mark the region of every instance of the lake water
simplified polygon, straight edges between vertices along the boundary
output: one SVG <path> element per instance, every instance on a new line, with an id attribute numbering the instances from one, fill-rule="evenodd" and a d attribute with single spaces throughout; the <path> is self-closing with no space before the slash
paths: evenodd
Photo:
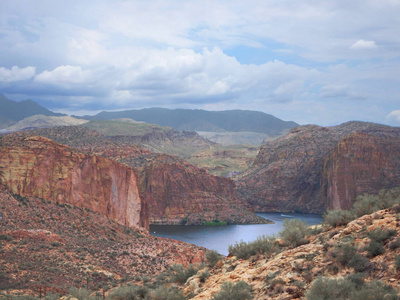
<path id="1" fill-rule="evenodd" d="M 233 244 L 237 241 L 244 240 L 242 241 L 248 242 L 256 240 L 258 236 L 265 235 L 271 235 L 278 234 L 283 228 L 283 222 L 285 218 L 296 218 L 305 221 L 310 225 L 316 225 L 321 223 L 323 219 L 321 215 L 315 214 L 280 213 L 279 213 L 256 213 L 260 216 L 275 222 L 275 224 L 263 224 L 216 226 L 180 226 L 150 225 L 150 233 L 155 236 L 174 239 L 191 243 L 196 245 L 205 247 L 209 249 L 213 249 L 224 255 L 228 255 L 228 246 Z"/>

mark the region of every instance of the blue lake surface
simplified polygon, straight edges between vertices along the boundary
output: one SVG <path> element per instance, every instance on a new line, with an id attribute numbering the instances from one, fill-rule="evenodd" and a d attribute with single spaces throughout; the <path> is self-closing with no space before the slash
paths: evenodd
<path id="1" fill-rule="evenodd" d="M 283 228 L 283 223 L 285 218 L 293 218 L 300 219 L 307 222 L 310 225 L 316 225 L 321 223 L 323 219 L 321 215 L 315 214 L 283 213 L 256 213 L 261 217 L 272 220 L 276 224 L 262 224 L 240 225 L 216 226 L 176 226 L 150 225 L 150 233 L 155 236 L 174 239 L 191 243 L 196 245 L 205 247 L 209 249 L 213 249 L 224 255 L 228 255 L 228 246 L 233 244 L 238 241 L 242 240 L 246 242 L 255 241 L 260 235 L 277 235 Z"/>

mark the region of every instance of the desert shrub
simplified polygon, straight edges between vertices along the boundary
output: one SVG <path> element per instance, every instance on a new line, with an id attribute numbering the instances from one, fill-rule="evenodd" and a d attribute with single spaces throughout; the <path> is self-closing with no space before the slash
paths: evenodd
<path id="1" fill-rule="evenodd" d="M 369 283 L 365 283 L 362 277 L 351 275 L 344 278 L 332 278 L 320 277 L 315 280 L 306 295 L 307 300 L 318 300 L 322 299 L 327 300 L 345 299 L 360 300 L 368 299 L 370 300 L 393 299 L 393 300 L 397 299 L 397 294 L 392 287 L 388 286 L 381 282 L 376 280 Z"/>
<path id="2" fill-rule="evenodd" d="M 79 300 L 84 300 L 91 299 L 90 294 L 91 296 L 92 291 L 84 288 L 77 288 L 73 287 L 69 290 L 69 294 L 73 297 L 78 299 Z M 68 297 L 67 299 L 69 299 Z"/>
<path id="3" fill-rule="evenodd" d="M 147 288 L 143 286 L 121 286 L 113 291 L 109 297 L 110 299 L 115 300 L 129 300 L 144 299 L 148 296 L 149 292 L 148 288 Z"/>
<path id="4" fill-rule="evenodd" d="M 323 215 L 324 223 L 327 225 L 335 227 L 348 224 L 351 221 L 355 219 L 355 215 L 352 211 L 342 210 L 329 210 Z"/>
<path id="5" fill-rule="evenodd" d="M 221 288 L 220 292 L 219 292 L 211 299 L 216 300 L 246 300 L 253 299 L 252 291 L 252 287 L 243 281 L 239 281 L 238 283 L 234 284 L 231 282 L 223 282 Z"/>
<path id="6" fill-rule="evenodd" d="M 338 244 L 332 254 L 336 262 L 345 267 L 349 267 L 353 268 L 357 272 L 363 272 L 367 270 L 371 265 L 370 261 L 365 257 L 364 257 L 358 253 L 356 248 L 347 243 L 343 244 Z"/>
<path id="7" fill-rule="evenodd" d="M 365 272 L 369 270 L 371 266 L 371 263 L 369 259 L 357 253 L 349 260 L 348 266 L 352 268 L 357 272 Z"/>
<path id="8" fill-rule="evenodd" d="M 182 291 L 178 289 L 175 287 L 171 287 L 169 288 L 165 286 L 159 286 L 159 287 L 155 289 L 152 293 L 152 299 L 159 300 L 184 300 L 186 299 Z"/>
<path id="9" fill-rule="evenodd" d="M 400 204 L 394 204 L 390 209 L 392 213 L 400 213 Z"/>
<path id="10" fill-rule="evenodd" d="M 210 275 L 211 274 L 207 271 L 202 271 L 204 272 L 200 273 L 199 278 L 201 283 L 204 283 L 206 280 Z"/>
<path id="11" fill-rule="evenodd" d="M 379 228 L 368 233 L 368 237 L 372 240 L 376 241 L 376 242 L 380 243 L 396 235 L 397 231 L 395 230 L 384 230 L 380 228 Z"/>
<path id="12" fill-rule="evenodd" d="M 388 244 L 390 245 L 388 245 L 391 250 L 394 250 L 400 247 L 400 238 L 398 238 L 393 241 Z"/>
<path id="13" fill-rule="evenodd" d="M 395 262 L 395 266 L 397 271 L 399 272 L 400 270 L 400 256 L 396 256 L 394 260 Z"/>
<path id="14" fill-rule="evenodd" d="M 215 250 L 211 250 L 206 252 L 205 257 L 207 261 L 209 267 L 214 267 L 217 263 L 217 262 L 221 260 L 222 256 L 216 251 Z"/>
<path id="15" fill-rule="evenodd" d="M 284 229 L 279 232 L 279 235 L 283 242 L 291 246 L 295 247 L 308 243 L 308 240 L 305 238 L 308 232 L 308 227 L 307 223 L 301 220 L 297 219 L 285 219 L 283 223 Z"/>
<path id="16" fill-rule="evenodd" d="M 384 253 L 385 253 L 385 250 L 382 244 L 374 240 L 371 240 L 369 244 L 366 248 L 369 257 L 375 257 Z"/>
<path id="17" fill-rule="evenodd" d="M 175 282 L 177 283 L 184 284 L 187 280 L 189 278 L 193 276 L 197 273 L 198 270 L 191 264 L 186 268 L 183 266 L 178 264 L 174 264 L 172 267 L 172 271 L 171 282 Z"/>
<path id="18" fill-rule="evenodd" d="M 240 259 L 246 259 L 254 255 L 263 253 L 266 254 L 271 254 L 277 251 L 278 247 L 276 239 L 274 236 L 269 236 L 263 235 L 259 237 L 254 241 L 247 243 L 243 241 L 237 242 L 235 244 L 228 247 L 229 254 L 235 256 Z"/>

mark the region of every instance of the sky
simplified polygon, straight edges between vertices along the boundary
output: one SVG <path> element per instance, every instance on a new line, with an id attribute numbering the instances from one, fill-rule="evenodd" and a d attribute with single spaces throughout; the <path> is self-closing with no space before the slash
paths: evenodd
<path id="1" fill-rule="evenodd" d="M 77 0 L 0 0 L 0 93 L 15 101 L 30 99 L 53 111 L 74 115 L 95 114 L 103 110 L 110 111 L 151 107 L 180 108 L 215 110 L 243 109 L 263 111 L 282 119 L 302 124 L 335 125 L 352 120 L 370 121 L 400 127 L 400 0 L 263 0 L 229 1 L 129 0 Z"/>

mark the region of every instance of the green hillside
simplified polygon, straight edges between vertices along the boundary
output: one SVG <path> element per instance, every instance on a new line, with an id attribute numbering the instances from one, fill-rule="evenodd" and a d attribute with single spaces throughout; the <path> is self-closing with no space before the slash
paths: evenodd
<path id="1" fill-rule="evenodd" d="M 21 120 L 34 115 L 59 116 L 64 116 L 64 114 L 54 113 L 49 110 L 30 100 L 27 100 L 19 102 L 14 101 L 7 98 L 4 95 L 0 95 L 0 128 L 4 128 L 10 126 L 15 123 Z"/>
<path id="2" fill-rule="evenodd" d="M 139 110 L 129 110 L 117 112 L 102 112 L 94 116 L 85 116 L 84 118 L 91 120 L 108 120 L 120 118 L 130 118 L 138 121 L 142 121 L 163 126 L 169 126 L 177 130 L 207 131 L 222 132 L 226 131 L 235 132 L 253 132 L 264 133 L 270 135 L 275 135 L 280 134 L 283 130 L 292 128 L 298 126 L 298 123 L 284 121 L 273 116 L 262 112 L 242 110 L 216 111 L 195 110 L 183 109 L 148 108 Z"/>

